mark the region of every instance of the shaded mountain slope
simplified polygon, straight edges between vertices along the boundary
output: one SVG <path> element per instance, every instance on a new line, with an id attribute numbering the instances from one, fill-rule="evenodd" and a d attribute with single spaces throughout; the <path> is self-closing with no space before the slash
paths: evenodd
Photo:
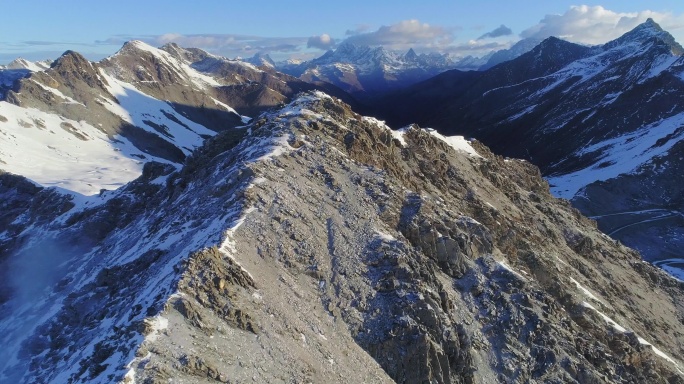
<path id="1" fill-rule="evenodd" d="M 648 221 L 655 227 L 648 239 L 622 231 L 607 230 L 641 222 L 650 218 L 631 213 L 661 208 L 680 218 L 684 209 L 679 203 L 680 188 L 669 181 L 683 165 L 679 149 L 683 135 L 684 59 L 680 56 L 683 48 L 651 19 L 620 38 L 598 47 L 584 47 L 550 38 L 526 54 L 480 73 L 449 72 L 382 100 L 365 113 L 375 113 L 393 124 L 415 122 L 436 128 L 446 134 L 462 134 L 477 138 L 502 155 L 526 159 L 539 166 L 551 184 L 554 195 L 570 199 L 587 214 L 596 217 L 601 226 L 621 240 L 639 249 L 648 260 L 670 259 L 684 235 L 681 219 Z M 616 214 L 623 214 L 622 219 L 616 221 Z M 680 251 L 675 257 L 684 259 Z"/>

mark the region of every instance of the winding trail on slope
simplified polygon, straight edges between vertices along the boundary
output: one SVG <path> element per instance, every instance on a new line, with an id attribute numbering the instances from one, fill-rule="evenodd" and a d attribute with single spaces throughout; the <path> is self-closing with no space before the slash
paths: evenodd
<path id="1" fill-rule="evenodd" d="M 613 236 L 618 232 L 630 227 L 646 223 L 659 221 L 671 218 L 682 214 L 675 211 L 669 211 L 658 216 L 647 219 L 642 220 L 624 225 L 615 229 L 608 233 L 609 236 Z"/>
<path id="2" fill-rule="evenodd" d="M 626 215 L 636 215 L 646 213 L 660 212 L 679 213 L 673 210 L 658 208 L 650 209 L 633 211 L 629 211 L 613 213 L 603 215 L 587 216 L 592 219 L 598 219 L 608 217 Z"/>

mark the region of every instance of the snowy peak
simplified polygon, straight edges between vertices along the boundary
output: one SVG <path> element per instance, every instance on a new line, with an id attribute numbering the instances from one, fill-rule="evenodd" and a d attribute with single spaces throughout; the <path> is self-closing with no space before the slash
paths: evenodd
<path id="1" fill-rule="evenodd" d="M 218 59 L 222 59 L 203 50 L 198 48 L 185 48 L 181 47 L 175 43 L 167 43 L 159 49 L 168 53 L 177 59 L 191 65 L 193 63 L 204 60 L 212 58 Z"/>
<path id="2" fill-rule="evenodd" d="M 680 44 L 676 42 L 674 38 L 671 34 L 660 27 L 653 19 L 649 18 L 649 19 L 617 39 L 607 43 L 602 47 L 605 49 L 612 49 L 622 45 L 633 44 L 638 44 L 640 45 L 652 42 L 656 43 L 656 44 L 668 47 L 672 54 L 676 55 L 680 55 L 684 54 L 684 49 Z"/>
<path id="3" fill-rule="evenodd" d="M 158 51 L 158 48 L 152 46 L 142 41 L 138 40 L 132 40 L 124 43 L 120 49 L 115 55 L 120 54 L 139 51 L 144 51 L 154 53 Z"/>
<path id="4" fill-rule="evenodd" d="M 129 72 L 130 80 L 159 82 L 168 86 L 174 83 L 190 85 L 204 90 L 209 86 L 219 86 L 218 82 L 210 76 L 206 76 L 191 68 L 189 64 L 194 60 L 206 58 L 209 54 L 201 50 L 186 50 L 175 44 L 168 44 L 161 48 L 155 48 L 141 41 L 131 41 L 124 44 L 121 50 L 110 58 L 105 60 L 105 63 L 112 62 L 120 72 Z"/>
<path id="5" fill-rule="evenodd" d="M 251 58 L 245 60 L 245 61 L 254 65 L 260 67 L 264 66 L 268 68 L 274 69 L 276 68 L 276 64 L 270 56 L 266 53 L 259 52 L 254 54 Z"/>
<path id="6" fill-rule="evenodd" d="M 387 70 L 399 71 L 420 68 L 426 70 L 448 69 L 454 64 L 448 54 L 430 53 L 425 53 L 417 54 L 412 47 L 407 53 L 402 55 L 389 50 L 381 46 L 376 47 L 364 46 L 359 46 L 349 42 L 343 42 L 336 50 L 331 53 L 327 53 L 318 59 L 314 59 L 311 63 L 321 64 L 322 63 L 334 63 L 336 62 L 353 64 L 360 67 L 367 66 L 369 70 L 380 68 Z"/>
<path id="7" fill-rule="evenodd" d="M 40 61 L 32 62 L 22 58 L 17 58 L 8 64 L 4 69 L 24 69 L 29 70 L 32 72 L 36 72 L 44 70 L 50 67 L 51 61 Z"/>
<path id="8" fill-rule="evenodd" d="M 278 68 L 284 72 L 310 82 L 328 82 L 348 92 L 367 97 L 376 93 L 406 86 L 426 79 L 456 66 L 448 54 L 426 53 L 417 54 L 412 48 L 404 54 L 391 51 L 381 46 L 374 47 L 357 45 L 346 40 L 334 50 L 327 51 L 324 55 L 310 61 L 299 64 L 282 64 Z M 472 63 L 467 59 L 464 63 L 470 67 Z"/>
<path id="9" fill-rule="evenodd" d="M 648 18 L 647 21 L 640 24 L 632 30 L 623 35 L 621 38 L 624 41 L 635 41 L 648 39 L 654 37 L 665 37 L 670 34 L 660 27 L 652 18 Z"/>
<path id="10" fill-rule="evenodd" d="M 404 60 L 408 62 L 414 62 L 418 60 L 418 56 L 413 49 L 414 48 L 410 48 L 408 52 L 404 55 Z"/>
<path id="11" fill-rule="evenodd" d="M 332 63 L 336 62 L 345 63 L 352 63 L 361 66 L 366 66 L 370 65 L 374 67 L 395 62 L 398 58 L 396 55 L 382 47 L 359 46 L 349 42 L 344 42 L 338 46 L 332 55 L 325 55 L 318 59 L 313 60 L 314 63 Z"/>
<path id="12" fill-rule="evenodd" d="M 517 42 L 508 49 L 500 50 L 495 52 L 487 59 L 486 64 L 482 65 L 479 69 L 484 70 L 488 69 L 496 65 L 516 58 L 530 51 L 540 44 L 543 40 L 535 38 L 526 38 Z"/>

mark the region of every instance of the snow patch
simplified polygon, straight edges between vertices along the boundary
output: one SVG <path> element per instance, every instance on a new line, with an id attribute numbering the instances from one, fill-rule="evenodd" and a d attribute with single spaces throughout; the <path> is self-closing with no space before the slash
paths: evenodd
<path id="1" fill-rule="evenodd" d="M 471 156 L 478 158 L 482 158 L 482 156 L 471 146 L 469 141 L 462 136 L 444 136 L 437 132 L 436 130 L 427 128 L 427 131 L 433 136 L 441 140 L 449 145 L 457 151 L 465 152 Z"/>
<path id="2" fill-rule="evenodd" d="M 676 361 L 644 339 L 637 335 L 638 340 L 641 344 L 650 346 L 655 354 L 660 357 L 664 359 L 674 365 L 678 372 L 683 373 L 680 366 Z M 612 319 L 598 310 L 590 304 L 586 302 L 583 302 L 582 305 L 587 308 L 591 309 L 598 313 L 608 324 L 620 333 L 625 333 L 629 331 L 617 323 Z"/>
<path id="3" fill-rule="evenodd" d="M 251 119 L 250 117 L 241 115 L 233 108 L 226 104 L 212 97 L 212 99 L 215 103 L 216 105 L 221 107 L 228 111 L 240 116 L 241 120 L 243 124 L 248 124 Z"/>
<path id="4" fill-rule="evenodd" d="M 381 239 L 388 242 L 396 241 L 397 239 L 393 236 L 392 235 L 382 231 L 380 229 L 376 228 L 375 227 L 376 236 Z"/>
<path id="5" fill-rule="evenodd" d="M 187 155 L 191 153 L 193 149 L 202 145 L 206 136 L 213 136 L 217 133 L 191 120 L 178 113 L 167 103 L 147 95 L 130 84 L 118 80 L 104 73 L 100 73 L 108 83 L 107 90 L 115 96 L 119 103 L 113 103 L 108 100 L 104 99 L 103 104 L 108 110 L 128 122 L 172 143 Z M 148 123 L 150 122 L 165 130 L 164 135 Z"/>
<path id="6" fill-rule="evenodd" d="M 160 335 L 161 331 L 162 331 L 168 328 L 168 319 L 160 315 L 159 315 L 146 320 L 148 327 L 149 333 L 145 336 L 145 341 L 153 342 L 157 340 Z"/>
<path id="7" fill-rule="evenodd" d="M 281 136 L 277 138 L 271 143 L 270 150 L 265 154 L 257 158 L 256 161 L 265 161 L 281 155 L 288 152 L 293 149 L 289 144 L 290 135 L 286 134 Z"/>
<path id="8" fill-rule="evenodd" d="M 66 100 L 65 103 L 72 104 L 76 104 L 85 107 L 85 105 L 84 104 L 77 101 L 72 98 L 65 95 L 60 91 L 58 89 L 47 86 L 31 78 L 29 78 L 31 82 L 32 82 L 37 85 L 41 88 L 53 94 L 62 99 Z"/>
<path id="9" fill-rule="evenodd" d="M 521 280 L 525 281 L 529 280 L 521 274 L 516 271 L 511 267 L 504 261 L 499 261 L 497 260 L 496 262 L 500 268 L 501 268 L 507 271 L 517 277 Z"/>
<path id="10" fill-rule="evenodd" d="M 222 254 L 228 257 L 235 262 L 239 267 L 253 279 L 251 273 L 244 268 L 235 257 L 235 255 L 237 252 L 236 246 L 237 246 L 234 236 L 238 228 L 243 224 L 245 220 L 247 215 L 255 210 L 254 206 L 245 210 L 245 211 L 241 217 L 232 223 L 231 227 L 227 229 L 224 233 L 224 239 L 219 248 Z"/>
<path id="11" fill-rule="evenodd" d="M 592 293 L 573 278 L 569 278 L 576 286 L 576 287 L 584 293 L 584 295 L 593 300 L 600 303 L 604 302 L 601 300 Z"/>
<path id="12" fill-rule="evenodd" d="M 12 173 L 21 175 L 45 187 L 56 187 L 61 191 L 76 195 L 91 196 L 98 194 L 102 189 L 116 189 L 141 175 L 143 163 L 133 156 L 141 152 L 127 140 L 117 136 L 114 142 L 101 131 L 85 122 L 65 119 L 57 115 L 30 108 L 22 108 L 6 102 L 0 102 L 0 114 L 9 120 L 0 124 L 0 168 Z"/>

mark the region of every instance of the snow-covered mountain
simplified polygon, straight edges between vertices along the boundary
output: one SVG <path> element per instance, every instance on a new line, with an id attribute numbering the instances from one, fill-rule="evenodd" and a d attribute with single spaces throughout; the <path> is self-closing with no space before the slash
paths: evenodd
<path id="1" fill-rule="evenodd" d="M 333 84 L 361 99 L 371 99 L 377 95 L 390 91 L 403 88 L 430 78 L 448 70 L 474 71 L 485 70 L 504 62 L 512 60 L 531 50 L 540 43 L 540 39 L 527 38 L 516 43 L 511 48 L 491 52 L 481 57 L 469 56 L 454 58 L 449 55 L 435 52 L 418 54 L 411 48 L 404 55 L 381 47 L 358 46 L 352 43 L 346 42 L 318 58 L 308 61 L 274 63 L 267 55 L 258 54 L 243 61 L 274 68 L 307 81 L 320 81 Z"/>
<path id="2" fill-rule="evenodd" d="M 4 66 L 0 65 L 0 99 L 4 98 L 5 93 L 11 88 L 15 81 L 27 76 L 33 72 L 39 72 L 49 68 L 50 63 L 46 62 L 31 62 L 21 58 L 19 58 Z"/>
<path id="3" fill-rule="evenodd" d="M 468 57 L 458 60 L 452 59 L 448 54 L 430 53 L 417 54 L 412 48 L 403 55 L 381 47 L 359 46 L 349 42 L 344 42 L 334 50 L 330 50 L 320 57 L 306 62 L 292 64 L 284 63 L 277 66 L 279 70 L 310 82 L 322 81 L 335 85 L 348 92 L 362 98 L 367 98 L 375 94 L 394 89 L 402 88 L 429 78 L 449 69 L 457 68 L 476 69 L 485 63 L 486 59 L 479 59 Z"/>
<path id="4" fill-rule="evenodd" d="M 276 64 L 273 60 L 268 54 L 264 53 L 257 53 L 250 58 L 244 59 L 244 61 L 252 64 L 258 67 L 264 66 L 267 68 L 276 69 Z"/>
<path id="5" fill-rule="evenodd" d="M 379 120 L 359 115 L 338 99 L 317 92 L 301 95 L 284 107 L 258 116 L 245 127 L 219 131 L 185 159 L 182 167 L 156 162 L 146 162 L 141 177 L 108 194 L 108 199 L 91 206 L 74 205 L 74 198 L 10 174 L 0 174 L 0 273 L 0 381 L 25 383 L 198 382 L 581 382 L 675 382 L 683 380 L 683 285 L 641 259 L 638 254 L 597 231 L 593 223 L 563 201 L 553 198 L 538 169 L 526 161 L 502 159 L 481 144 L 411 125 L 395 132 Z M 210 81 L 155 50 L 132 68 L 148 82 L 147 60 L 167 60 L 179 65 L 157 70 L 159 78 L 172 77 L 207 87 Z M 94 67 L 92 82 L 100 81 L 115 96 L 134 94 L 131 83 L 113 79 L 112 69 L 123 67 L 129 56 L 126 51 Z M 142 103 L 153 117 L 159 104 Z M 173 88 L 160 87 L 157 91 L 172 96 Z"/>
<path id="6" fill-rule="evenodd" d="M 299 91 L 321 88 L 283 74 L 263 71 L 250 64 L 214 56 L 197 49 L 184 49 L 172 44 L 157 49 L 139 41 L 132 41 L 124 45 L 116 54 L 97 63 L 90 62 L 77 53 L 69 51 L 49 65 L 18 60 L 0 70 L 2 87 L 0 112 L 0 169 L 22 175 L 42 186 L 54 186 L 84 197 L 96 195 L 103 189 L 116 189 L 140 175 L 146 162 L 155 161 L 179 166 L 189 154 L 217 132 L 245 124 L 249 117 L 288 101 Z"/>
<path id="7" fill-rule="evenodd" d="M 642 251 L 647 259 L 659 263 L 682 278 L 684 235 L 684 189 L 675 176 L 683 166 L 682 149 L 684 113 L 684 60 L 681 46 L 651 19 L 627 34 L 602 46 L 586 47 L 553 38 L 547 39 L 531 51 L 515 59 L 482 72 L 449 72 L 383 100 L 377 110 L 392 123 L 416 122 L 436 127 L 445 134 L 459 133 L 478 138 L 502 155 L 528 159 L 540 167 L 549 180 L 555 195 L 569 199 L 586 214 L 595 218 L 605 232 Z"/>

